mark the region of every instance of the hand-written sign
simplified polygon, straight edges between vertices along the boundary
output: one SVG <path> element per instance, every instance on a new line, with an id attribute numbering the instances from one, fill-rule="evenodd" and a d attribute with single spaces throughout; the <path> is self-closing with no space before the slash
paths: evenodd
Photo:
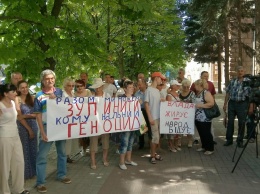
<path id="1" fill-rule="evenodd" d="M 51 99 L 47 100 L 47 132 L 48 140 L 51 141 L 66 139 L 77 138 L 91 136 L 95 136 L 100 135 L 106 133 L 111 133 L 138 130 L 141 125 L 141 110 L 140 105 L 138 98 L 134 97 L 128 98 L 124 97 L 114 98 L 84 97 L 76 97 L 72 98 L 66 97 L 68 98 L 61 98 Z"/>
<path id="2" fill-rule="evenodd" d="M 161 102 L 160 113 L 160 133 L 163 134 L 194 134 L 195 111 L 195 104 L 191 103 L 179 102 L 168 101 L 164 102 Z"/>

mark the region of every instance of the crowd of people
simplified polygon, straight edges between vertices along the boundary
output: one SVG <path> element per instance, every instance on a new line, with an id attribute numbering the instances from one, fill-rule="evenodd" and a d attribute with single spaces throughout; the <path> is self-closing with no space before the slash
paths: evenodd
<path id="1" fill-rule="evenodd" d="M 75 161 L 71 157 L 71 151 L 73 143 L 78 142 L 82 149 L 81 156 L 86 156 L 88 147 L 90 147 L 90 157 L 91 159 L 90 168 L 94 170 L 98 168 L 95 156 L 98 150 L 98 145 L 102 145 L 103 153 L 102 162 L 104 166 L 109 166 L 108 155 L 110 140 L 114 141 L 118 145 L 119 163 L 119 168 L 123 170 L 127 170 L 127 165 L 137 166 L 138 164 L 131 159 L 134 141 L 138 141 L 139 149 L 143 149 L 146 143 L 150 149 L 150 163 L 155 164 L 164 158 L 156 151 L 160 147 L 162 139 L 167 139 L 168 147 L 169 151 L 175 153 L 181 151 L 182 143 L 182 135 L 178 134 L 170 134 L 164 135 L 160 134 L 160 103 L 166 101 L 173 101 L 191 103 L 195 103 L 196 108 L 194 121 L 195 125 L 195 135 L 187 134 L 188 143 L 186 147 L 191 148 L 199 135 L 201 142 L 201 147 L 196 150 L 202 152 L 206 155 L 210 155 L 214 153 L 214 133 L 212 125 L 212 119 L 206 117 L 205 109 L 213 107 L 214 103 L 215 88 L 213 83 L 209 81 L 209 74 L 205 71 L 201 72 L 201 77 L 193 83 L 189 80 L 185 78 L 185 71 L 182 67 L 178 72 L 178 77 L 168 82 L 165 76 L 159 72 L 155 72 L 151 74 L 151 83 L 147 84 L 147 80 L 143 73 L 139 73 L 136 82 L 124 77 L 119 82 L 120 89 L 116 87 L 113 76 L 106 74 L 104 82 L 101 78 L 95 78 L 93 84 L 88 83 L 88 74 L 84 72 L 80 74 L 79 79 L 75 80 L 68 78 L 64 79 L 62 89 L 55 86 L 56 74 L 51 70 L 45 70 L 40 74 L 41 90 L 34 96 L 29 93 L 29 85 L 23 78 L 21 73 L 15 72 L 11 74 L 11 84 L 0 85 L 0 193 L 6 194 L 11 193 L 8 182 L 10 171 L 12 175 L 12 186 L 15 193 L 27 194 L 30 192 L 24 189 L 24 180 L 36 177 L 36 187 L 39 192 L 43 193 L 47 192 L 46 183 L 46 176 L 47 156 L 52 144 L 55 143 L 57 154 L 57 179 L 66 184 L 70 184 L 71 180 L 67 175 L 67 163 L 72 163 Z M 141 135 L 137 138 L 135 131 L 129 131 L 111 134 L 101 134 L 103 135 L 70 140 L 48 141 L 47 126 L 47 99 L 52 99 L 58 97 L 90 97 L 93 96 L 101 98 L 116 97 L 130 97 L 135 96 L 139 98 L 142 113 L 147 127 L 148 141 L 145 142 L 145 134 Z M 233 79 L 227 88 L 223 110 L 228 112 L 228 120 L 225 146 L 233 145 L 234 123 L 235 116 L 237 116 L 239 125 L 237 143 L 238 147 L 243 147 L 244 131 L 247 115 L 249 119 L 253 119 L 254 104 L 248 102 L 248 98 L 250 94 L 250 87 L 246 87 L 242 86 L 244 71 L 243 67 L 238 67 L 237 78 Z M 253 142 L 255 137 L 254 131 L 254 127 L 251 123 L 248 127 L 247 137 Z"/>

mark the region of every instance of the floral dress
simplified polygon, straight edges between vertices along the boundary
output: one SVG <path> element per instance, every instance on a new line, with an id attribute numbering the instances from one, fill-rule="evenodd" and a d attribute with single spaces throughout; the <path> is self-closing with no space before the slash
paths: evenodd
<path id="1" fill-rule="evenodd" d="M 29 138 L 29 134 L 26 128 L 18 121 L 17 120 L 18 129 L 23 148 L 24 157 L 25 167 L 25 171 L 24 176 L 25 174 L 25 179 L 29 179 L 34 177 L 36 174 L 36 164 L 37 144 L 37 137 L 38 127 L 36 121 L 36 119 L 25 119 L 28 124 L 31 128 L 35 135 L 33 139 L 31 139 Z M 26 104 L 20 102 L 20 109 L 22 113 L 22 114 L 26 115 L 27 114 L 32 114 L 33 112 L 33 107 L 31 107 Z"/>

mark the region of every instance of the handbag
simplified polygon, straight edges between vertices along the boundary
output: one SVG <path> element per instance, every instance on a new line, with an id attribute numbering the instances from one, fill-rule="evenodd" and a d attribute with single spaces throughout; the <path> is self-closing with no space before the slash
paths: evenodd
<path id="1" fill-rule="evenodd" d="M 147 127 L 142 111 L 141 113 L 141 125 L 139 130 L 136 130 L 136 135 L 139 136 L 143 135 L 144 134 L 148 131 L 148 127 Z"/>
<path id="2" fill-rule="evenodd" d="M 143 135 L 144 134 L 148 131 L 148 127 L 145 125 L 147 124 L 143 124 L 141 125 L 139 130 L 136 130 L 136 135 L 139 136 Z"/>
<path id="3" fill-rule="evenodd" d="M 218 106 L 215 101 L 214 99 L 214 103 L 213 107 L 209 108 L 203 108 L 204 111 L 206 116 L 208 119 L 212 119 L 220 116 L 221 114 Z M 206 102 L 204 96 L 204 90 L 202 94 L 203 96 L 203 101 Z"/>

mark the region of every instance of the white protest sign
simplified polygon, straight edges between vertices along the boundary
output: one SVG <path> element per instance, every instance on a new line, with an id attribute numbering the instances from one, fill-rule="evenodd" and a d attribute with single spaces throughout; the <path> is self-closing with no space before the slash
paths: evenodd
<path id="1" fill-rule="evenodd" d="M 164 101 L 166 102 L 161 102 L 160 113 L 160 133 L 163 134 L 194 134 L 195 113 L 195 104 L 191 103 L 180 102 L 168 101 Z"/>
<path id="2" fill-rule="evenodd" d="M 70 98 L 69 97 L 65 98 L 47 99 L 47 136 L 49 141 L 53 141 L 57 140 L 77 138 L 100 135 L 106 133 L 111 133 L 128 131 L 139 130 L 141 124 L 142 117 L 140 105 L 138 98 L 134 97 L 128 98 L 123 97 L 115 98 L 107 98 L 91 97 L 87 98 L 79 97 Z"/>

